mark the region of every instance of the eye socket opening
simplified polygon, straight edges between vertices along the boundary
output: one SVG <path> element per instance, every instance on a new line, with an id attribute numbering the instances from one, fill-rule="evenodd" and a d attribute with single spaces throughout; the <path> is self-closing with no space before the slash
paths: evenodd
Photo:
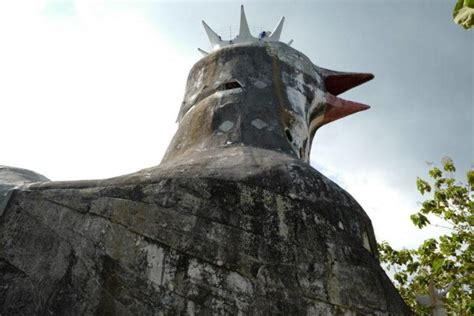
<path id="1" fill-rule="evenodd" d="M 235 80 L 231 81 L 229 81 L 225 83 L 224 83 L 220 86 L 218 90 L 230 90 L 244 87 L 237 81 Z"/>

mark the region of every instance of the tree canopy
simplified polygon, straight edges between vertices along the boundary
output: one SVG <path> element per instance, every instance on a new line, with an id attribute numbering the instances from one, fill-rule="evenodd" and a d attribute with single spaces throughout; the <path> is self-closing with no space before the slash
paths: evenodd
<path id="1" fill-rule="evenodd" d="M 441 299 L 448 313 L 459 315 L 474 315 L 474 299 L 473 295 L 474 277 L 474 169 L 466 172 L 467 183 L 458 182 L 455 177 L 456 168 L 453 162 L 449 157 L 442 160 L 442 168 L 434 167 L 429 171 L 430 182 L 418 177 L 416 182 L 418 190 L 422 195 L 428 195 L 427 199 L 421 204 L 421 209 L 411 216 L 411 222 L 421 229 L 429 225 L 441 226 L 431 222 L 435 216 L 440 219 L 447 233 L 435 238 L 426 239 L 417 249 L 409 249 L 395 250 L 386 242 L 379 243 L 380 262 L 393 273 L 393 282 L 406 302 L 410 305 L 417 315 L 430 315 L 430 309 L 420 304 L 420 295 L 427 294 L 435 288 L 446 293 L 446 297 Z"/>

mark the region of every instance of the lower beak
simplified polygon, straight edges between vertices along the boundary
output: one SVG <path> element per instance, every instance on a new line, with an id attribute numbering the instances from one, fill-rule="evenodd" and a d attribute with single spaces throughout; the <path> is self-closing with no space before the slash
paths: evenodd
<path id="1" fill-rule="evenodd" d="M 327 93 L 326 98 L 326 109 L 323 121 L 321 125 L 323 125 L 334 121 L 354 113 L 361 111 L 366 110 L 370 108 L 368 105 L 351 101 L 345 100 L 329 93 Z"/>

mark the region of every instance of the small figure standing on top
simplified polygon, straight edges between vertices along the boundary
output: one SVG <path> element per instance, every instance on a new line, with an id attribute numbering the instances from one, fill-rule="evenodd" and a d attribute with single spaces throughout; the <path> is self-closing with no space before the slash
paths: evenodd
<path id="1" fill-rule="evenodd" d="M 259 39 L 261 40 L 265 38 L 270 36 L 271 34 L 271 32 L 269 31 L 262 31 L 259 35 Z"/>

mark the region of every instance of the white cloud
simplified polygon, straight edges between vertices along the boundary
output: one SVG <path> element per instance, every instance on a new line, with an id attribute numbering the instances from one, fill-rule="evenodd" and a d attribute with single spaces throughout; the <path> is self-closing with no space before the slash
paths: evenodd
<path id="1" fill-rule="evenodd" d="M 139 10 L 107 9 L 106 5 L 95 6 L 90 2 L 76 1 L 71 16 L 62 18 L 49 11 L 45 14 L 48 3 L 43 2 L 34 6 L 4 5 L 0 8 L 0 37 L 2 44 L 0 55 L 0 102 L 2 121 L 0 128 L 2 138 L 1 163 L 23 167 L 37 171 L 55 180 L 110 177 L 158 164 L 176 128 L 174 123 L 184 91 L 186 76 L 193 59 L 183 56 L 160 36 L 160 31 Z"/>

